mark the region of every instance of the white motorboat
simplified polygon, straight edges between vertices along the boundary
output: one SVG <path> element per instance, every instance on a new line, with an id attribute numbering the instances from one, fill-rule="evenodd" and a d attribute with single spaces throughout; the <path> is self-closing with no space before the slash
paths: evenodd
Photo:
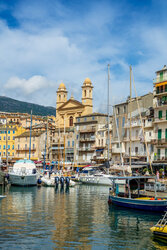
<path id="1" fill-rule="evenodd" d="M 30 160 L 25 159 L 23 160 L 18 160 L 13 166 L 13 168 L 9 169 L 9 180 L 12 185 L 23 186 L 32 186 L 37 185 L 37 171 L 36 166 L 34 162 Z"/>
<path id="2" fill-rule="evenodd" d="M 6 196 L 2 195 L 0 195 L 0 201 L 4 198 L 6 198 Z"/>
<path id="3" fill-rule="evenodd" d="M 83 171 L 78 178 L 81 183 L 86 184 L 103 185 L 109 186 L 112 185 L 113 182 L 112 177 L 114 176 L 106 174 L 105 174 L 91 167 L 87 167 L 86 169 L 85 167 Z"/>

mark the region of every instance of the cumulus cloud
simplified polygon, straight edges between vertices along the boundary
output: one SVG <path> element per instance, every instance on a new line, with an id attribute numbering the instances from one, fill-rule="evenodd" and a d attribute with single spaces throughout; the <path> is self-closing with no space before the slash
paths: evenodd
<path id="1" fill-rule="evenodd" d="M 3 8 L 10 10 L 10 15 L 17 20 L 18 25 L 10 28 L 7 17 L 0 21 L 0 52 L 1 76 L 0 80 L 1 92 L 7 96 L 33 102 L 40 104 L 51 105 L 55 106 L 56 100 L 56 91 L 61 81 L 64 82 L 69 92 L 69 98 L 72 92 L 77 100 L 81 101 L 81 85 L 86 77 L 90 78 L 94 86 L 93 93 L 95 111 L 101 111 L 106 112 L 107 108 L 107 64 L 110 63 L 111 67 L 110 96 L 110 104 L 112 105 L 125 100 L 129 94 L 129 65 L 132 64 L 138 95 L 143 94 L 152 90 L 152 80 L 154 77 L 154 72 L 162 67 L 166 62 L 167 54 L 165 48 L 167 39 L 166 30 L 166 14 L 164 11 L 166 5 L 161 8 L 162 14 L 160 20 L 157 14 L 157 5 L 156 1 L 138 5 L 137 4 L 127 0 L 117 3 L 114 1 L 81 1 L 79 5 L 74 0 L 73 4 L 65 1 L 28 0 L 22 1 L 18 0 L 15 5 L 9 7 L 5 0 Z M 162 5 L 162 0 L 158 4 Z"/>
<path id="2" fill-rule="evenodd" d="M 5 88 L 10 89 L 20 89 L 20 93 L 22 91 L 27 95 L 32 94 L 34 92 L 39 90 L 39 89 L 48 87 L 50 84 L 46 78 L 42 76 L 37 75 L 25 80 L 24 78 L 20 79 L 19 77 L 11 77 L 7 82 L 5 85 Z"/>

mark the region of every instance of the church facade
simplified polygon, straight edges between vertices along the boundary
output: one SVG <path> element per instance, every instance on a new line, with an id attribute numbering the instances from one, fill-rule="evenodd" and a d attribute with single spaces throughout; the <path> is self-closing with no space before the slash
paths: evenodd
<path id="1" fill-rule="evenodd" d="M 57 91 L 56 113 L 56 123 L 58 128 L 65 128 L 74 127 L 74 123 L 76 122 L 76 117 L 79 117 L 85 115 L 91 114 L 93 111 L 93 86 L 91 80 L 88 78 L 86 78 L 82 86 L 82 102 L 76 101 L 72 95 L 68 101 L 67 96 L 68 92 L 64 83 L 61 83 Z"/>

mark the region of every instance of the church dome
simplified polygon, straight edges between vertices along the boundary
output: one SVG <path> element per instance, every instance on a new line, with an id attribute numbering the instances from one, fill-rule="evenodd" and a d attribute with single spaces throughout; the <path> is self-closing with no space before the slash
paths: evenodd
<path id="1" fill-rule="evenodd" d="M 86 85 L 92 85 L 92 83 L 90 79 L 88 78 L 85 79 L 83 84 Z"/>
<path id="2" fill-rule="evenodd" d="M 66 89 L 65 84 L 64 83 L 60 83 L 59 88 L 60 89 Z"/>

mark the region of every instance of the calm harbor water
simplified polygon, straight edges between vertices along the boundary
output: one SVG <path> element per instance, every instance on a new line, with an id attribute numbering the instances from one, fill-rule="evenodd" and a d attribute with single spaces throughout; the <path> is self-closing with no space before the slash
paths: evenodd
<path id="1" fill-rule="evenodd" d="M 149 228 L 161 218 L 161 215 L 123 209 L 116 207 L 109 208 L 107 203 L 108 195 L 108 187 L 89 186 L 83 185 L 78 185 L 68 191 L 56 190 L 51 187 L 33 187 L 27 188 L 11 187 L 7 195 L 7 198 L 1 201 L 0 206 L 0 249 L 57 249 L 117 249 L 167 249 L 165 243 L 157 241 L 153 238 Z"/>

